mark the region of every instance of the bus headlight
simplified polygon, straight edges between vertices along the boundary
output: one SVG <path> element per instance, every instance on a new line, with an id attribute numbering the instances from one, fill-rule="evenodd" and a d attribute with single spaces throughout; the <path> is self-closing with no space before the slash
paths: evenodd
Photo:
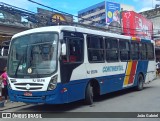
<path id="1" fill-rule="evenodd" d="M 52 77 L 48 86 L 48 90 L 54 90 L 56 88 L 57 84 L 57 80 L 58 76 L 57 75 L 53 77 Z"/>

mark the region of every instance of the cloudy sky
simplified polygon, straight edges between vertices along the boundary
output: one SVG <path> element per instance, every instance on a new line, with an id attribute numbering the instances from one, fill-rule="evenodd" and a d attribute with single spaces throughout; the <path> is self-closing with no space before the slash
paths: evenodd
<path id="1" fill-rule="evenodd" d="M 78 11 L 82 9 L 95 4 L 104 1 L 102 0 L 35 0 L 33 1 L 38 2 L 50 7 L 66 12 L 76 15 L 77 15 Z M 116 2 L 126 4 L 133 6 L 134 6 L 136 12 L 139 12 L 147 10 L 152 9 L 156 6 L 154 5 L 160 3 L 160 0 L 159 1 L 157 0 L 106 0 L 109 1 Z M 36 8 L 41 6 L 35 4 L 30 2 L 27 0 L 0 0 L 0 2 L 2 2 L 15 6 L 26 9 L 31 11 L 36 12 Z"/>

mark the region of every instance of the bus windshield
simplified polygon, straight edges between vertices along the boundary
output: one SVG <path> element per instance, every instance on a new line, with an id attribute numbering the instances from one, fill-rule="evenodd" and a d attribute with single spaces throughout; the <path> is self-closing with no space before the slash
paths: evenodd
<path id="1" fill-rule="evenodd" d="M 8 76 L 13 77 L 22 78 L 26 77 L 30 77 L 34 78 L 34 77 L 38 78 L 39 77 L 43 77 L 48 76 L 55 72 L 57 65 L 57 48 L 58 34 L 49 32 L 44 32 L 46 33 L 38 33 L 30 34 L 19 37 L 16 38 L 12 40 L 10 49 L 10 53 L 8 59 Z"/>

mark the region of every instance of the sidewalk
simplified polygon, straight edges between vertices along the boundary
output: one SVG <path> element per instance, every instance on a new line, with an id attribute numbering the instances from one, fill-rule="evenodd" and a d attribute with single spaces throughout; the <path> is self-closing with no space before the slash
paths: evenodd
<path id="1" fill-rule="evenodd" d="M 16 108 L 28 105 L 29 104 L 27 104 L 20 102 L 12 102 L 8 100 L 8 102 L 6 103 L 4 103 L 4 107 L 0 107 L 0 111 L 7 111 L 7 110 Z"/>

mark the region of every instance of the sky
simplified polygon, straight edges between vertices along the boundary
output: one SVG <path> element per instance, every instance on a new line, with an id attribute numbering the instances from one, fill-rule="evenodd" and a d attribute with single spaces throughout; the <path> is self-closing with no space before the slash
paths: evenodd
<path id="1" fill-rule="evenodd" d="M 36 2 L 41 3 L 45 5 L 59 10 L 62 11 L 73 14 L 73 15 L 77 15 L 78 11 L 79 11 L 90 6 L 103 1 L 105 0 L 33 0 Z M 152 9 L 156 6 L 154 5 L 160 3 L 160 0 L 159 1 L 157 0 L 108 0 L 106 1 L 110 1 L 124 4 L 134 6 L 136 12 L 140 12 Z M 27 0 L 0 0 L 0 2 L 2 2 L 18 7 L 29 10 L 30 11 L 37 12 L 37 7 L 44 8 L 40 6 L 30 2 Z"/>

